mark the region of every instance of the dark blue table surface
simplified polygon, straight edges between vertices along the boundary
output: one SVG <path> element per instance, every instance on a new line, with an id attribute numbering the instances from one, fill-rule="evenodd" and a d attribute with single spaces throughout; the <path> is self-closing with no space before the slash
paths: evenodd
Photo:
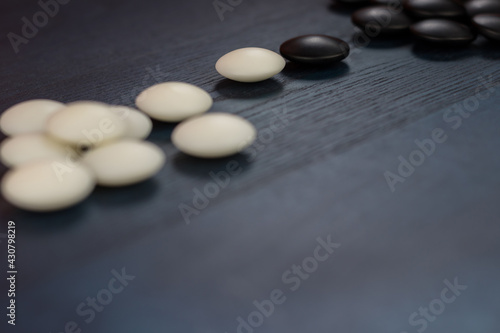
<path id="1" fill-rule="evenodd" d="M 260 133 L 255 145 L 243 153 L 223 160 L 205 161 L 184 156 L 169 142 L 173 124 L 155 123 L 150 139 L 167 153 L 167 165 L 150 181 L 120 189 L 99 188 L 83 203 L 65 211 L 43 214 L 21 211 L 0 199 L 1 242 L 0 293 L 2 313 L 7 306 L 7 220 L 16 222 L 16 326 L 7 325 L 6 315 L 1 313 L 1 332 L 183 332 L 200 333 L 331 332 L 410 333 L 414 332 L 493 333 L 500 332 L 500 154 L 500 49 L 479 37 L 470 47 L 456 50 L 438 49 L 417 44 L 410 38 L 399 40 L 370 40 L 362 45 L 350 21 L 350 10 L 325 0 L 305 1 L 219 1 L 231 7 L 219 17 L 212 0 L 170 1 L 68 1 L 14 52 L 8 33 L 22 35 L 23 17 L 30 21 L 42 9 L 36 1 L 9 1 L 0 4 L 0 110 L 27 99 L 46 98 L 62 101 L 93 100 L 131 106 L 140 90 L 162 81 L 185 81 L 206 89 L 215 100 L 213 110 L 241 115 L 254 123 Z M 256 46 L 277 51 L 283 40 L 306 33 L 325 33 L 351 41 L 351 56 L 343 63 L 329 68 L 305 69 L 290 64 L 275 78 L 258 84 L 240 84 L 221 78 L 213 68 L 218 57 L 239 47 Z M 213 176 L 236 164 L 240 171 L 221 187 L 214 184 Z M 211 191 L 212 198 L 199 199 L 199 192 Z M 188 206 L 192 209 L 188 219 L 181 214 Z"/>

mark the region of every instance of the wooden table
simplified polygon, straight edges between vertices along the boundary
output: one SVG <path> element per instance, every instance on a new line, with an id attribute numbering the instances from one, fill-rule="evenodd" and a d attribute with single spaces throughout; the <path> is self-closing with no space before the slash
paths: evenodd
<path id="1" fill-rule="evenodd" d="M 26 99 L 47 98 L 61 101 L 92 100 L 132 106 L 136 95 L 148 86 L 165 81 L 185 81 L 206 89 L 215 100 L 213 110 L 242 115 L 260 130 L 256 145 L 242 154 L 225 159 L 208 161 L 187 157 L 174 148 L 169 138 L 174 125 L 155 123 L 150 139 L 167 153 L 167 164 L 155 178 L 129 188 L 99 188 L 82 204 L 64 211 L 42 215 L 21 211 L 0 199 L 2 233 L 7 232 L 7 220 L 16 222 L 17 306 L 16 326 L 6 325 L 5 313 L 1 322 L 9 332 L 189 332 L 193 333 L 312 332 L 411 332 L 498 333 L 500 326 L 500 172 L 500 65 L 500 49 L 479 38 L 468 48 L 456 50 L 437 49 L 415 44 L 413 40 L 371 40 L 362 46 L 353 42 L 354 29 L 350 21 L 350 10 L 323 0 L 306 1 L 220 0 L 228 6 L 220 18 L 212 1 L 72 1 L 60 6 L 52 18 L 14 52 L 7 33 L 22 34 L 23 16 L 29 21 L 42 9 L 36 1 L 7 1 L 1 2 L 1 110 Z M 277 51 L 284 40 L 306 33 L 329 34 L 351 42 L 351 55 L 345 62 L 326 69 L 306 69 L 291 65 L 273 79 L 257 84 L 234 83 L 219 76 L 213 67 L 220 56 L 239 47 L 256 46 Z M 2 234 L 1 292 L 3 312 L 6 306 L 7 242 Z M 228 168 L 237 171 L 226 178 Z"/>

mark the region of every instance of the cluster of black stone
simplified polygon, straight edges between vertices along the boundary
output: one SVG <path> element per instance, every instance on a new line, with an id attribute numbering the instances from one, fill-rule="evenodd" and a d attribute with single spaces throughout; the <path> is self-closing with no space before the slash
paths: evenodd
<path id="1" fill-rule="evenodd" d="M 333 0 L 349 6 L 354 6 L 357 10 L 351 15 L 352 22 L 371 38 L 404 37 L 412 34 L 422 41 L 440 46 L 464 46 L 470 43 L 480 34 L 494 42 L 500 42 L 500 0 Z M 325 65 L 339 62 L 349 55 L 349 45 L 344 41 L 334 37 L 323 35 L 304 35 L 289 40 L 281 45 L 280 52 L 284 58 L 294 62 L 309 65 Z"/>
<path id="2" fill-rule="evenodd" d="M 478 33 L 495 42 L 500 42 L 500 0 L 359 0 L 335 0 L 345 4 L 363 6 L 352 14 L 352 21 L 355 25 L 369 33 L 385 37 L 390 36 L 399 36 L 411 33 L 420 40 L 429 43 L 445 46 L 463 46 L 469 44 L 476 38 Z"/>

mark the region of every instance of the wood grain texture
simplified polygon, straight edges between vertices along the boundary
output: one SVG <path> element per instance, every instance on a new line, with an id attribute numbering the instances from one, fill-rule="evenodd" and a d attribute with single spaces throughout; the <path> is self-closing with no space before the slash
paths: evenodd
<path id="1" fill-rule="evenodd" d="M 191 158 L 177 152 L 169 140 L 173 125 L 156 123 L 150 139 L 167 153 L 168 164 L 153 180 L 123 189 L 98 188 L 85 203 L 66 211 L 42 215 L 19 211 L 0 198 L 1 219 L 17 221 L 19 236 L 18 260 L 21 267 L 19 294 L 20 329 L 59 332 L 70 319 L 78 322 L 84 332 L 236 332 L 238 315 L 244 317 L 255 310 L 251 302 L 264 299 L 276 288 L 286 291 L 287 301 L 254 332 L 386 332 L 417 331 L 408 322 L 409 315 L 440 295 L 444 280 L 458 278 L 470 288 L 429 325 L 428 332 L 499 332 L 498 310 L 499 208 L 500 179 L 498 174 L 500 50 L 480 38 L 469 48 L 457 50 L 435 50 L 408 41 L 371 41 L 366 47 L 353 47 L 349 60 L 327 69 L 305 69 L 289 64 L 280 75 L 259 84 L 240 84 L 221 78 L 213 68 L 218 57 L 239 47 L 256 46 L 278 51 L 280 43 L 300 34 L 323 33 L 351 41 L 354 33 L 348 10 L 325 1 L 243 1 L 220 22 L 211 1 L 71 1 L 15 55 L 5 37 L 9 31 L 20 33 L 22 18 L 40 10 L 35 1 L 8 1 L 2 4 L 0 110 L 27 99 L 48 98 L 67 102 L 88 99 L 131 106 L 139 91 L 160 81 L 186 81 L 206 89 L 216 101 L 213 110 L 241 115 L 254 123 L 261 135 L 253 149 L 227 159 L 208 161 Z M 427 139 L 434 128 L 444 128 L 449 139 L 392 194 L 382 173 L 397 170 L 399 154 L 407 157 L 415 148 L 414 139 Z M 330 235 L 343 246 L 293 293 L 282 280 L 282 273 L 312 254 L 318 238 Z M 243 171 L 187 225 L 179 211 L 179 204 L 192 204 L 195 189 L 202 190 L 212 179 L 209 173 L 224 170 L 230 161 L 238 161 Z M 88 324 L 74 312 L 78 304 L 107 286 L 112 269 L 124 268 L 137 278 Z M 442 119 L 447 110 L 488 89 L 494 90 L 455 131 Z M 273 131 L 275 121 L 281 128 Z"/>

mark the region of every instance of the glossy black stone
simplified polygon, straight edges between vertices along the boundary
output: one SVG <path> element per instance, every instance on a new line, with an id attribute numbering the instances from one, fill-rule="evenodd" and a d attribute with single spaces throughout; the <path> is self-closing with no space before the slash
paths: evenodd
<path id="1" fill-rule="evenodd" d="M 410 18 L 401 11 L 396 11 L 386 6 L 372 6 L 364 8 L 358 10 L 352 14 L 351 19 L 354 24 L 362 29 L 368 36 L 373 38 L 382 35 L 394 35 L 408 32 L 409 27 L 412 22 Z"/>
<path id="2" fill-rule="evenodd" d="M 458 22 L 444 19 L 427 19 L 414 24 L 410 28 L 411 32 L 418 38 L 423 41 L 444 46 L 461 46 L 469 44 L 476 38 L 476 34 L 466 25 Z"/>
<path id="3" fill-rule="evenodd" d="M 473 17 L 472 22 L 477 31 L 482 35 L 486 37 L 491 40 L 499 42 L 500 40 L 500 14 L 481 14 Z"/>
<path id="4" fill-rule="evenodd" d="M 404 7 L 411 15 L 421 19 L 435 18 L 458 19 L 463 19 L 466 15 L 466 11 L 462 3 L 458 1 L 454 0 L 406 0 L 404 3 Z"/>
<path id="5" fill-rule="evenodd" d="M 350 49 L 348 44 L 343 40 L 333 37 L 325 35 L 306 35 L 296 37 L 285 42 L 280 47 L 280 52 L 284 58 L 294 62 L 306 64 L 321 65 L 336 63 L 344 59 L 349 55 Z"/>
<path id="6" fill-rule="evenodd" d="M 468 15 L 472 17 L 479 14 L 500 14 L 500 0 L 472 0 L 465 3 L 465 7 Z"/>

